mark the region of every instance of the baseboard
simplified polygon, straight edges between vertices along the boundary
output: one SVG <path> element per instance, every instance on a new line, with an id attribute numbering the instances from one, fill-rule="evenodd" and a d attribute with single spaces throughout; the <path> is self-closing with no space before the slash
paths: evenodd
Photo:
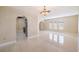
<path id="1" fill-rule="evenodd" d="M 16 43 L 16 40 L 12 40 L 14 41 L 11 41 L 3 43 L 0 44 L 0 47 L 2 47 L 12 44 Z"/>

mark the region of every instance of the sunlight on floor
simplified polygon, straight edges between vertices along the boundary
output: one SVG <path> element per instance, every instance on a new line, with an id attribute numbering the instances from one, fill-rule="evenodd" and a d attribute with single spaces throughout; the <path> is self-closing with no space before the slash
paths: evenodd
<path id="1" fill-rule="evenodd" d="M 33 52 L 48 52 L 46 51 L 50 52 L 52 51 L 53 52 L 58 52 L 56 51 L 63 52 L 61 51 L 68 52 L 73 52 L 74 50 L 74 52 L 78 51 L 77 48 L 78 48 L 76 42 L 77 44 L 77 34 L 73 33 L 67 33 L 61 32 L 63 33 L 59 32 L 53 32 L 41 31 L 39 35 L 40 36 L 38 36 L 31 38 L 24 38 L 26 39 L 19 38 L 19 40 L 17 40 L 15 44 L 11 45 L 8 46 L 4 48 L 4 47 L 0 49 L 0 51 L 22 51 L 20 52 L 25 51 L 30 52 L 28 51 Z"/>

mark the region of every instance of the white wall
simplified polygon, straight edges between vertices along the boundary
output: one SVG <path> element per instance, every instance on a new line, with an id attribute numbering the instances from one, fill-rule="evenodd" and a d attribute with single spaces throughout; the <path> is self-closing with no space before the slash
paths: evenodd
<path id="1" fill-rule="evenodd" d="M 0 7 L 0 43 L 4 43 L 9 41 L 13 41 L 16 40 L 16 17 L 18 14 L 13 10 L 7 7 Z"/>
<path id="2" fill-rule="evenodd" d="M 29 7 L 24 7 L 24 8 L 21 7 L 22 9 L 20 9 L 20 7 L 12 7 L 15 9 L 19 12 L 20 11 L 27 18 L 27 21 L 28 21 L 28 36 L 30 37 L 30 36 L 34 36 L 37 35 L 39 28 L 38 28 L 38 15 L 32 14 L 32 12 L 30 10 L 32 10 L 32 8 L 31 9 L 29 9 Z M 26 9 L 24 10 L 24 9 Z M 35 13 L 33 12 L 33 13 Z"/>
<path id="3" fill-rule="evenodd" d="M 36 15 L 36 17 L 32 16 L 28 15 L 30 16 L 27 16 L 28 24 L 28 36 L 31 37 L 29 36 L 33 36 L 37 35 L 38 31 L 38 26 L 37 28 L 38 24 L 38 19 Z"/>
<path id="4" fill-rule="evenodd" d="M 78 52 L 79 50 L 79 14 L 78 16 Z"/>
<path id="5" fill-rule="evenodd" d="M 15 8 L 9 7 L 0 7 L 0 43 L 3 43 L 16 40 L 16 17 L 20 15 L 26 16 L 28 21 L 28 36 L 32 36 L 37 35 L 37 30 L 38 32 L 37 28 L 38 30 L 37 26 L 38 18 L 37 16 L 31 16 L 31 15 L 21 11 L 22 10 L 16 10 Z"/>
<path id="6" fill-rule="evenodd" d="M 78 33 L 79 31 L 79 14 L 78 16 Z"/>

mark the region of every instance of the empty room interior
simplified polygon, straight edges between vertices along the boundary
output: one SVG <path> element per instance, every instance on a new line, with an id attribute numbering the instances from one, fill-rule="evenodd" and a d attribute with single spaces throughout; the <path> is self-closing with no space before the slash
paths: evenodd
<path id="1" fill-rule="evenodd" d="M 0 52 L 78 52 L 79 50 L 79 7 L 77 6 L 0 6 Z"/>

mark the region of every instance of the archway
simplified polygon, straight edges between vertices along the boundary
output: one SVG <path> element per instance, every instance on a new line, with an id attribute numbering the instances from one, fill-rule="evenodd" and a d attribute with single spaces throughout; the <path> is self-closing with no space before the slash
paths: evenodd
<path id="1" fill-rule="evenodd" d="M 25 39 L 23 38 L 28 36 L 28 33 L 27 28 L 28 30 L 27 23 L 27 18 L 24 16 L 18 16 L 16 20 L 16 28 L 17 38 L 20 39 Z"/>

